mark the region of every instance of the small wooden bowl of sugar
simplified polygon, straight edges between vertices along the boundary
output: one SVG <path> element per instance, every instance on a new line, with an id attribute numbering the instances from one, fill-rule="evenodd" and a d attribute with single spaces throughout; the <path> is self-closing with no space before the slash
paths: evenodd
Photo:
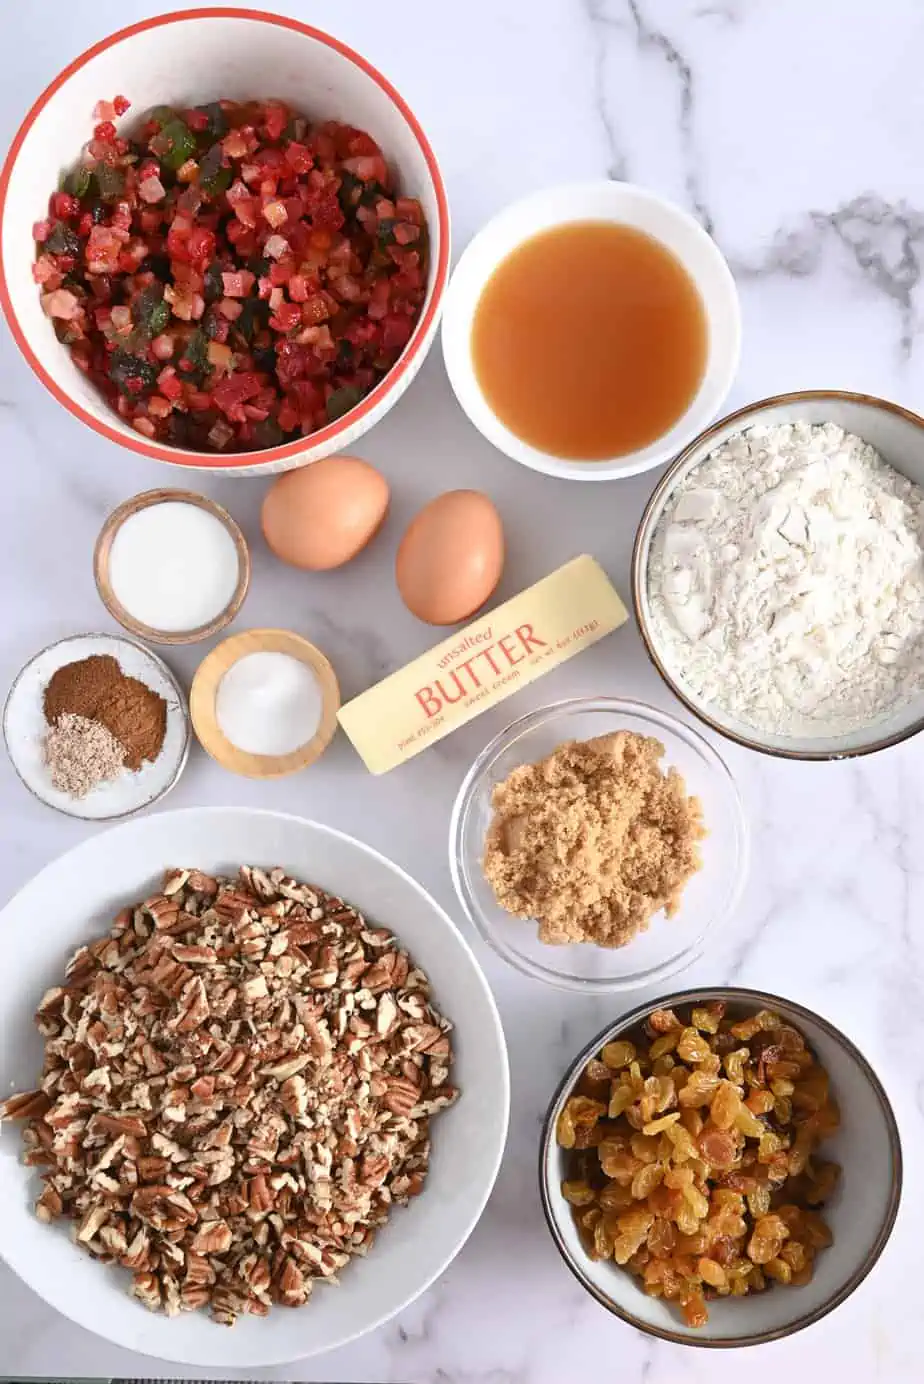
<path id="1" fill-rule="evenodd" d="M 194 675 L 189 698 L 190 716 L 197 738 L 210 756 L 227 769 L 244 777 L 278 779 L 311 766 L 324 752 L 336 731 L 340 698 L 339 685 L 332 666 L 324 654 L 305 638 L 284 629 L 253 629 L 228 637 L 207 655 Z"/>
<path id="2" fill-rule="evenodd" d="M 248 591 L 251 565 L 248 546 L 240 527 L 223 507 L 203 495 L 179 489 L 156 489 L 133 496 L 111 512 L 98 537 L 94 554 L 94 572 L 99 595 L 112 617 L 133 635 L 149 642 L 176 646 L 201 641 L 219 632 L 237 615 Z"/>

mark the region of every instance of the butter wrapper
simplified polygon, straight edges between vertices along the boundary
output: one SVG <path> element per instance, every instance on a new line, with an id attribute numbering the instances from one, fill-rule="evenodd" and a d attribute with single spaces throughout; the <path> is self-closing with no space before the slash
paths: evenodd
<path id="1" fill-rule="evenodd" d="M 387 772 L 597 641 L 628 620 L 626 608 L 599 564 L 590 555 L 579 556 L 341 707 L 339 721 L 373 775 Z"/>

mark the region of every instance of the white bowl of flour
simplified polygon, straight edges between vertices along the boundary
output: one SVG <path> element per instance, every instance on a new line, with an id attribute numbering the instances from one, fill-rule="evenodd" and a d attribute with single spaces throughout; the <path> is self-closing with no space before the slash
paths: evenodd
<path id="1" fill-rule="evenodd" d="M 672 690 L 710 727 L 750 748 L 793 758 L 828 759 L 867 753 L 904 740 L 924 726 L 924 419 L 884 400 L 836 391 L 812 391 L 781 396 L 751 405 L 712 425 L 682 452 L 657 486 L 642 517 L 633 558 L 633 591 L 639 624 L 650 656 Z"/>

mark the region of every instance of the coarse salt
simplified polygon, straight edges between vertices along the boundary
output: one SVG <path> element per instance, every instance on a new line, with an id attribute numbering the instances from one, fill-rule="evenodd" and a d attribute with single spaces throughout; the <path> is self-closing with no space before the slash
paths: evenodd
<path id="1" fill-rule="evenodd" d="M 320 724 L 323 708 L 322 689 L 312 669 L 299 659 L 279 652 L 256 652 L 237 659 L 218 684 L 215 708 L 216 719 L 224 736 L 241 751 L 262 756 L 282 756 L 298 750 L 313 738 Z"/>
<path id="2" fill-rule="evenodd" d="M 240 561 L 235 541 L 223 522 L 213 513 L 193 503 L 167 500 L 140 508 L 123 521 L 114 535 L 108 559 L 108 576 L 115 597 L 132 618 L 154 630 L 170 633 L 190 632 L 210 623 L 225 611 L 235 595 L 240 575 Z"/>

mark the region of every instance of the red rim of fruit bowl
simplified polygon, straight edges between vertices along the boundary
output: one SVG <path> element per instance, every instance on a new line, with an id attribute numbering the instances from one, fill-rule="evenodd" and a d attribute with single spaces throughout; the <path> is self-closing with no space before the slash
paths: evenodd
<path id="1" fill-rule="evenodd" d="M 156 460 L 180 467 L 235 469 L 260 467 L 299 456 L 310 448 L 329 443 L 362 421 L 404 376 L 424 346 L 440 306 L 448 274 L 449 248 L 449 216 L 446 192 L 434 153 L 416 117 L 396 89 L 374 66 L 346 44 L 319 29 L 292 19 L 257 10 L 225 7 L 166 13 L 123 28 L 90 47 L 73 61 L 41 92 L 18 129 L 0 173 L 0 302 L 15 341 L 34 372 L 49 391 L 69 412 L 107 439 Z M 433 290 L 403 355 L 368 395 L 342 418 L 294 442 L 257 451 L 224 454 L 168 449 L 157 445 L 140 435 L 129 437 L 88 412 L 62 389 L 37 359 L 15 314 L 7 283 L 7 276 L 2 253 L 2 232 L 10 176 L 22 146 L 40 112 L 60 88 L 86 64 L 106 49 L 138 34 L 169 24 L 212 18 L 246 19 L 293 30 L 335 50 L 372 79 L 398 108 L 418 142 L 432 180 L 438 211 L 439 248 Z"/>

